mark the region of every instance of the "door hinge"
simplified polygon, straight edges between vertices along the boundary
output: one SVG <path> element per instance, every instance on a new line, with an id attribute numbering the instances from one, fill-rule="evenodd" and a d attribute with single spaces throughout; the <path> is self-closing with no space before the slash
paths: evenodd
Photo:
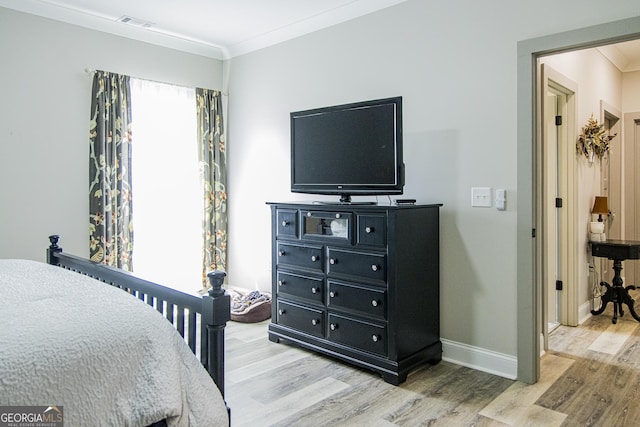
<path id="1" fill-rule="evenodd" d="M 532 238 L 535 238 L 536 236 L 536 230 L 534 227 L 532 230 Z"/>
<path id="2" fill-rule="evenodd" d="M 558 208 L 562 208 L 563 204 L 563 202 L 562 198 L 556 198 L 555 201 L 555 207 Z"/>
<path id="3" fill-rule="evenodd" d="M 562 116 L 558 115 L 559 116 L 555 116 L 555 125 L 558 126 L 562 125 Z"/>
<path id="4" fill-rule="evenodd" d="M 556 290 L 558 291 L 562 291 L 563 289 L 563 281 L 561 280 L 556 280 Z"/>

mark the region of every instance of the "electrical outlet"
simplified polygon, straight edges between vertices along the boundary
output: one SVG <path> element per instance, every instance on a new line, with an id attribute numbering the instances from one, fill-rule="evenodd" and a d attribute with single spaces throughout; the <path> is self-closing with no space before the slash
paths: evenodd
<path id="1" fill-rule="evenodd" d="M 471 207 L 491 207 L 492 203 L 491 194 L 491 187 L 473 187 L 471 193 Z"/>

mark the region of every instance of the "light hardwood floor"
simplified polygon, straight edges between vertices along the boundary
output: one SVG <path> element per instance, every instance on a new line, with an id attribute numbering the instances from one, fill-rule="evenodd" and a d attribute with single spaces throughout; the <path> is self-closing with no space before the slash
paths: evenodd
<path id="1" fill-rule="evenodd" d="M 387 384 L 378 375 L 290 345 L 272 343 L 267 338 L 267 322 L 255 324 L 230 323 L 227 332 L 226 398 L 231 409 L 232 426 L 527 426 L 640 426 L 640 327 L 627 312 L 615 325 L 611 325 L 611 309 L 600 316 L 592 317 L 579 327 L 560 327 L 552 333 L 549 352 L 542 357 L 542 378 L 537 384 L 529 385 L 445 362 L 433 366 L 427 365 L 412 372 L 405 383 L 398 387 Z"/>

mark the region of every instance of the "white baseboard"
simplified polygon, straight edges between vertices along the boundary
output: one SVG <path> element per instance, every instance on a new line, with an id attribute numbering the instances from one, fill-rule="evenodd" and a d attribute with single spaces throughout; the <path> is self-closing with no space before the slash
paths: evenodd
<path id="1" fill-rule="evenodd" d="M 579 306 L 579 324 L 581 324 L 585 321 L 592 316 L 591 311 L 591 305 L 590 301 L 587 301 Z"/>
<path id="2" fill-rule="evenodd" d="M 444 339 L 441 339 L 443 347 L 443 360 L 452 363 L 489 373 L 513 380 L 517 379 L 517 357 L 504 354 Z"/>
<path id="3" fill-rule="evenodd" d="M 489 373 L 513 380 L 517 379 L 517 357 L 473 346 L 444 339 L 441 339 L 443 347 L 443 360 L 452 363 Z M 591 306 L 589 301 L 579 306 L 579 324 L 591 317 Z M 541 356 L 544 353 L 541 334 L 540 341 Z"/>

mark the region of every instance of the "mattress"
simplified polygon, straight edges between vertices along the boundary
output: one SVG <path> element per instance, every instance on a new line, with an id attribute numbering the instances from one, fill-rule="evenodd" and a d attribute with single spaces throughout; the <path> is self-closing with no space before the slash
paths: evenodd
<path id="1" fill-rule="evenodd" d="M 214 382 L 171 324 L 155 309 L 124 291 L 85 276 L 43 263 L 26 260 L 0 260 L 0 406 L 63 406 L 65 426 L 107 425 L 128 426 L 144 426 L 166 419 L 168 426 L 228 425 L 229 421 L 225 403 Z"/>

